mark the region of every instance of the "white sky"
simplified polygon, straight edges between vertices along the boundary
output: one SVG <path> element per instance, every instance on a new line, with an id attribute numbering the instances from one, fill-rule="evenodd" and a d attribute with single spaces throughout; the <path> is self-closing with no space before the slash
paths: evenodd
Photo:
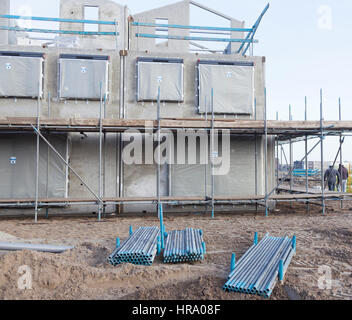
<path id="1" fill-rule="evenodd" d="M 278 110 L 280 120 L 288 119 L 289 104 L 292 105 L 293 120 L 304 120 L 304 96 L 308 96 L 308 120 L 319 120 L 319 91 L 322 87 L 324 91 L 324 119 L 329 120 L 338 120 L 338 97 L 342 98 L 342 114 L 344 120 L 352 119 L 352 111 L 349 104 L 352 100 L 351 79 L 350 75 L 352 68 L 352 45 L 349 40 L 347 30 L 352 30 L 352 20 L 349 15 L 352 10 L 352 0 L 300 0 L 292 1 L 270 0 L 271 6 L 263 20 L 256 36 L 259 42 L 255 47 L 254 54 L 266 56 L 266 83 L 268 95 L 268 119 L 275 119 Z M 224 13 L 237 19 L 246 21 L 246 26 L 251 26 L 269 0 L 230 1 L 226 0 L 198 0 L 198 2 Z M 21 14 L 24 7 L 31 8 L 31 15 L 55 17 L 59 17 L 59 0 L 12 0 L 11 13 L 16 14 Z M 128 6 L 132 14 L 148 10 L 176 2 L 168 0 L 152 0 L 146 1 L 136 0 L 122 1 L 114 1 Z M 191 24 L 207 25 L 211 26 L 219 25 L 219 19 L 214 16 L 207 14 L 200 15 L 198 11 L 193 11 Z M 333 160 L 338 149 L 338 138 L 326 138 L 324 145 L 324 160 L 329 161 Z M 343 150 L 344 159 L 352 162 L 352 138 L 346 138 Z M 303 142 L 295 145 L 295 160 L 302 158 L 304 154 Z M 309 160 L 320 160 L 320 150 L 318 147 L 310 156 Z M 48 26 L 55 29 L 55 23 Z M 316 141 L 312 141 L 308 145 L 314 145 Z"/>

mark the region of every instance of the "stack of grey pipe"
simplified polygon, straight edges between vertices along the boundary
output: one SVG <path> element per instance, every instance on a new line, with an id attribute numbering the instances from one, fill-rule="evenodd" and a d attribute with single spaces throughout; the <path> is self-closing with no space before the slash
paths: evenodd
<path id="1" fill-rule="evenodd" d="M 202 230 L 190 228 L 185 229 L 180 231 L 176 230 L 172 231 L 167 235 L 165 248 L 163 253 L 164 263 L 190 262 L 193 261 L 203 260 L 206 252 L 205 246 L 205 242 L 203 240 L 203 235 Z"/>
<path id="2" fill-rule="evenodd" d="M 255 244 L 245 253 L 234 267 L 234 269 L 230 274 L 226 283 L 223 288 L 226 291 L 237 292 L 258 295 L 268 298 L 270 297 L 273 290 L 278 279 L 283 280 L 283 277 L 290 263 L 292 258 L 296 251 L 296 244 L 295 236 L 291 239 L 287 237 L 282 238 L 272 237 L 267 234 L 258 244 Z"/>
<path id="3" fill-rule="evenodd" d="M 157 244 L 159 233 L 159 229 L 156 227 L 141 227 L 134 232 L 129 237 L 121 246 L 117 247 L 114 251 L 108 258 L 109 263 L 115 266 L 122 263 L 130 263 L 140 265 L 152 265 L 154 259 L 157 252 Z"/>

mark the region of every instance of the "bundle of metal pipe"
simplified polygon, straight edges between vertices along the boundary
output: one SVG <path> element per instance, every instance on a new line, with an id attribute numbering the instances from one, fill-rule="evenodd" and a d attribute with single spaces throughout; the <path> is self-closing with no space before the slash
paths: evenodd
<path id="1" fill-rule="evenodd" d="M 278 279 L 282 281 L 290 262 L 296 251 L 296 240 L 295 236 L 291 239 L 287 237 L 282 238 L 278 237 L 272 237 L 267 234 L 258 244 L 256 241 L 234 266 L 223 289 L 227 291 L 258 295 L 268 298 L 270 297 Z"/>
<path id="2" fill-rule="evenodd" d="M 193 261 L 203 260 L 206 252 L 205 247 L 205 243 L 203 240 L 203 235 L 202 230 L 190 228 L 188 228 L 185 230 L 177 231 L 177 230 L 169 232 L 166 239 L 166 243 L 165 248 L 163 254 L 164 259 L 164 263 L 190 262 Z"/>
<path id="3" fill-rule="evenodd" d="M 140 265 L 152 265 L 157 251 L 157 244 L 159 233 L 159 229 L 156 227 L 141 227 L 131 234 L 130 230 L 130 235 L 122 245 L 119 245 L 119 240 L 117 243 L 117 247 L 114 251 L 108 258 L 109 263 L 115 266 L 122 263 L 130 263 Z"/>

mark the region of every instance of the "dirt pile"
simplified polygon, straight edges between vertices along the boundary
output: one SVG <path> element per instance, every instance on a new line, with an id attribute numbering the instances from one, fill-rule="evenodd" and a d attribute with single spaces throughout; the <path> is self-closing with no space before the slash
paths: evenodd
<path id="1" fill-rule="evenodd" d="M 346 210 L 339 210 L 340 202 L 336 202 L 323 218 L 318 207 L 312 205 L 308 215 L 305 204 L 279 205 L 276 213 L 265 217 L 261 214 L 216 214 L 213 220 L 207 215 L 191 215 L 174 216 L 165 214 L 165 222 L 167 229 L 199 228 L 203 230 L 207 248 L 207 255 L 204 261 L 187 264 L 163 264 L 160 257 L 156 258 L 152 266 L 148 267 L 125 264 L 115 267 L 108 264 L 106 258 L 113 251 L 116 237 L 124 241 L 128 236 L 129 224 L 134 227 L 158 225 L 158 220 L 153 216 L 137 217 L 120 217 L 108 218 L 99 223 L 92 218 L 51 218 L 34 225 L 31 219 L 13 219 L 0 221 L 0 234 L 8 240 L 14 241 L 74 245 L 74 249 L 61 254 L 42 253 L 29 251 L 0 253 L 0 299 L 186 299 L 261 299 L 260 297 L 224 292 L 222 288 L 229 272 L 231 253 L 235 251 L 237 259 L 252 245 L 254 232 L 259 232 L 259 239 L 268 232 L 276 236 L 297 235 L 297 252 L 287 272 L 284 285 L 278 283 L 270 299 L 352 299 L 352 231 L 352 212 L 348 209 L 352 205 L 345 203 Z M 321 286 L 321 280 L 324 275 L 330 276 L 332 287 Z M 25 279 L 30 272 L 32 289 L 23 289 Z"/>

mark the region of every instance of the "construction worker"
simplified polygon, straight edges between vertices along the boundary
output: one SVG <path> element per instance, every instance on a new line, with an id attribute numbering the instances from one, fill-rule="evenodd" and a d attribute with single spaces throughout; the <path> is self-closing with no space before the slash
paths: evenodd
<path id="1" fill-rule="evenodd" d="M 349 175 L 348 171 L 343 164 L 340 164 L 339 167 L 338 171 L 340 175 L 341 179 L 341 185 L 339 185 L 339 191 L 341 191 L 345 193 L 347 188 L 347 182 Z M 342 185 L 342 191 L 340 187 L 340 186 Z"/>
<path id="2" fill-rule="evenodd" d="M 332 162 L 330 165 L 329 163 L 329 168 L 325 171 L 324 178 L 325 183 L 327 180 L 329 191 L 335 191 L 335 187 L 340 183 L 340 176 L 339 172 L 335 169 L 334 168 Z"/>

